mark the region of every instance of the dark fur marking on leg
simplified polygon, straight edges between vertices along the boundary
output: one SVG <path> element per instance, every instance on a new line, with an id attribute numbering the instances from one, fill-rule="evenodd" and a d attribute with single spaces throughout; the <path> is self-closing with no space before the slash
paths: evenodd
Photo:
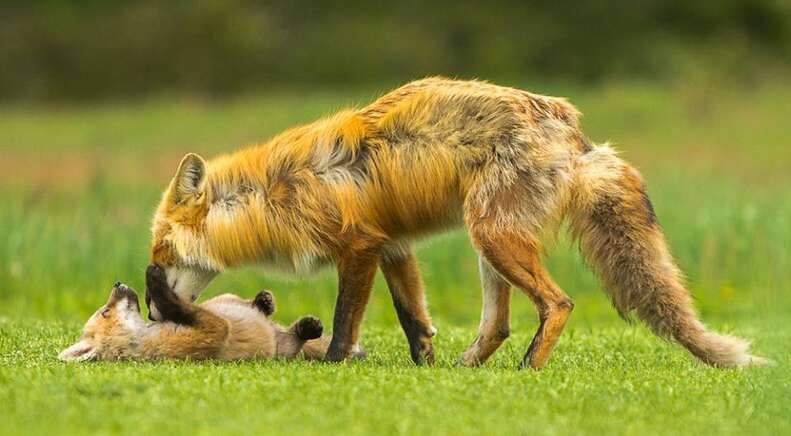
<path id="1" fill-rule="evenodd" d="M 510 337 L 510 327 L 504 326 L 496 326 L 498 327 L 494 330 L 494 334 L 493 339 L 497 341 L 503 342 L 504 341 Z"/>
<path id="2" fill-rule="evenodd" d="M 538 349 L 541 343 L 544 329 L 545 321 L 541 320 L 539 328 L 532 340 L 525 355 L 524 356 L 519 369 L 522 369 L 530 367 L 530 362 L 532 358 L 533 353 Z"/>
<path id="3" fill-rule="evenodd" d="M 406 310 L 397 298 L 393 298 L 393 303 L 399 320 L 405 333 L 409 344 L 411 357 L 416 364 L 420 364 L 424 363 L 423 348 L 421 342 L 421 336 L 431 336 L 431 332 L 427 331 L 427 329 L 410 311 Z M 429 357 L 433 359 L 433 356 Z"/>
<path id="4" fill-rule="evenodd" d="M 333 320 L 333 335 L 326 356 L 325 360 L 337 362 L 348 358 L 353 346 L 359 341 L 360 327 L 366 306 L 372 289 L 378 262 L 378 256 L 372 251 L 363 250 L 356 252 L 351 252 L 342 258 L 337 264 L 338 276 L 338 292 Z"/>
<path id="5" fill-rule="evenodd" d="M 163 321 L 170 321 L 178 324 L 189 325 L 195 324 L 196 320 L 194 311 L 190 309 L 189 305 L 181 301 L 177 295 L 169 288 L 164 270 L 160 267 L 155 265 L 149 265 L 146 272 L 146 301 L 149 302 L 153 301 L 161 316 Z"/>

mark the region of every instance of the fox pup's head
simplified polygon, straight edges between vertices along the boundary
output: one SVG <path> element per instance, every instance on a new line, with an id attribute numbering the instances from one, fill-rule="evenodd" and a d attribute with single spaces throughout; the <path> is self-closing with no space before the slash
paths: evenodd
<path id="1" fill-rule="evenodd" d="M 121 358 L 138 330 L 145 327 L 145 323 L 140 313 L 140 308 L 136 291 L 119 282 L 114 285 L 107 303 L 101 307 L 92 315 L 83 328 L 82 335 L 79 341 L 61 352 L 58 357 L 63 361 L 109 360 Z"/>
<path id="2" fill-rule="evenodd" d="M 208 212 L 208 198 L 206 178 L 206 162 L 197 154 L 188 154 L 183 158 L 173 179 L 164 194 L 155 214 L 152 228 L 151 263 L 165 269 L 169 288 L 185 301 L 194 301 L 200 293 L 217 273 L 218 268 L 211 259 L 204 230 L 205 219 Z M 149 306 L 149 318 L 153 320 L 161 320 L 159 313 L 147 298 L 146 302 Z"/>

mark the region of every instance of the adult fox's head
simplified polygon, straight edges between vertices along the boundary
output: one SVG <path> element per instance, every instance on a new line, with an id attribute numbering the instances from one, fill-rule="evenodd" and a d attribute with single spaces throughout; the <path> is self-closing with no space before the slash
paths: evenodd
<path id="1" fill-rule="evenodd" d="M 194 301 L 217 273 L 219 269 L 208 252 L 205 230 L 205 222 L 209 207 L 206 177 L 206 162 L 197 154 L 188 154 L 182 160 L 174 178 L 165 192 L 155 214 L 152 228 L 151 263 L 160 266 L 165 270 L 170 288 L 185 301 Z M 146 301 L 149 307 L 149 318 L 153 320 L 161 320 L 156 307 L 152 305 L 147 296 Z"/>
<path id="2" fill-rule="evenodd" d="M 122 358 L 131 351 L 131 347 L 137 332 L 145 327 L 145 322 L 140 313 L 140 308 L 137 295 L 133 289 L 119 282 L 114 285 L 107 303 L 98 309 L 89 319 L 84 327 L 80 340 L 64 350 L 59 354 L 58 359 L 65 361 L 115 360 Z"/>

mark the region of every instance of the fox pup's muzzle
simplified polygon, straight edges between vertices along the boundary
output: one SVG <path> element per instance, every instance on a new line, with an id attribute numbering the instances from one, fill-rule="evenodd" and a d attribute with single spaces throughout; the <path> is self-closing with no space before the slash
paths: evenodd
<path id="1" fill-rule="evenodd" d="M 134 306 L 139 312 L 139 308 L 138 296 L 136 292 L 131 288 L 124 284 L 120 282 L 116 282 L 113 287 L 111 294 L 110 300 L 107 304 L 112 305 L 119 303 L 117 302 L 125 301 L 132 306 Z"/>

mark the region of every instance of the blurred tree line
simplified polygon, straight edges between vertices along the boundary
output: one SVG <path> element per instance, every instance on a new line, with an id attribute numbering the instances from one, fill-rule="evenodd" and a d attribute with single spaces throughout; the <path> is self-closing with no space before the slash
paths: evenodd
<path id="1" fill-rule="evenodd" d="M 405 0 L 383 3 L 367 1 L 328 2 L 299 0 L 277 2 L 238 0 L 211 1 L 151 0 L 4 0 L 0 5 L 0 100 L 83 100 L 141 96 L 164 92 L 188 92 L 215 96 L 294 85 L 400 82 L 430 74 L 489 78 L 530 76 L 579 81 L 596 81 L 623 77 L 655 79 L 672 76 L 689 64 L 702 63 L 731 75 L 754 74 L 764 69 L 787 71 L 791 50 L 790 5 L 788 0 L 670 0 L 488 1 L 458 2 Z"/>

